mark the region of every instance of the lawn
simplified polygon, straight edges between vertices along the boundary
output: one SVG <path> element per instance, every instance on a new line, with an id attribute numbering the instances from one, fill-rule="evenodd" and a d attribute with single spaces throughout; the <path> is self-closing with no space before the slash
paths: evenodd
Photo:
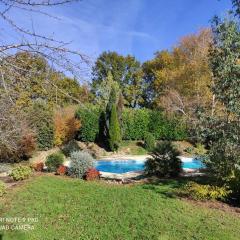
<path id="1" fill-rule="evenodd" d="M 38 218 L 38 222 L 33 224 L 35 230 L 30 230 L 25 232 L 15 231 L 16 232 L 4 231 L 2 239 L 16 239 L 20 240 L 49 239 L 100 239 L 105 240 L 112 239 L 116 240 L 139 239 L 185 240 L 190 239 L 209 239 L 224 240 L 239 239 L 240 233 L 240 217 L 236 215 L 217 210 L 197 206 L 182 200 L 177 199 L 166 194 L 173 188 L 177 186 L 177 182 L 171 181 L 164 184 L 154 185 L 113 185 L 104 183 L 86 182 L 78 180 L 53 176 L 41 176 L 33 179 L 22 185 L 17 187 L 8 193 L 1 202 L 0 210 L 1 212 L 1 217 L 27 217 Z"/>
<path id="2" fill-rule="evenodd" d="M 136 155 L 144 155 L 148 154 L 148 151 L 143 147 L 143 143 L 140 142 L 142 141 L 135 141 L 125 140 L 127 141 L 122 141 L 120 147 L 120 151 L 127 153 L 125 154 Z"/>

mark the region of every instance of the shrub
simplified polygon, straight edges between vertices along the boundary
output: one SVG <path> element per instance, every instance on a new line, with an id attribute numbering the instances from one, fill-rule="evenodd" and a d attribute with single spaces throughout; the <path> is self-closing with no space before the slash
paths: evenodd
<path id="1" fill-rule="evenodd" d="M 60 165 L 57 169 L 56 173 L 59 175 L 63 175 L 67 174 L 68 168 L 66 166 L 62 165 Z"/>
<path id="2" fill-rule="evenodd" d="M 185 152 L 191 154 L 194 152 L 194 148 L 192 147 L 186 147 L 188 148 L 184 149 Z"/>
<path id="3" fill-rule="evenodd" d="M 186 125 L 183 120 L 179 119 L 174 116 L 169 117 L 161 111 L 155 111 L 147 109 L 125 109 L 123 112 L 123 140 L 140 140 L 144 139 L 145 134 L 148 132 L 152 133 L 155 139 L 162 140 L 182 140 L 187 138 L 187 130 Z"/>
<path id="4" fill-rule="evenodd" d="M 1 197 L 5 194 L 6 190 L 6 187 L 4 182 L 2 181 L 0 181 L 0 197 Z"/>
<path id="5" fill-rule="evenodd" d="M 71 140 L 75 138 L 75 136 L 81 125 L 79 120 L 75 118 L 75 108 L 71 106 L 72 107 L 67 107 L 63 109 L 61 109 L 55 112 L 54 117 L 54 144 L 58 146 Z"/>
<path id="6" fill-rule="evenodd" d="M 150 132 L 154 135 L 156 139 L 161 140 L 183 140 L 187 138 L 187 130 L 185 124 L 182 120 L 177 118 L 174 116 L 165 116 L 167 115 L 160 111 L 151 111 L 150 115 L 149 128 L 149 132 Z"/>
<path id="7" fill-rule="evenodd" d="M 51 108 L 43 101 L 38 100 L 34 102 L 33 106 L 29 109 L 28 118 L 32 129 L 35 129 L 37 141 L 38 148 L 42 150 L 46 150 L 52 147 L 53 147 L 54 133 L 53 116 L 53 112 Z"/>
<path id="8" fill-rule="evenodd" d="M 193 182 L 189 182 L 179 190 L 176 191 L 177 195 L 185 197 L 189 197 L 195 200 L 224 200 L 228 197 L 231 192 L 230 190 L 229 190 L 225 187 L 221 187 L 208 185 L 204 185 Z"/>
<path id="9" fill-rule="evenodd" d="M 149 113 L 150 111 L 146 109 L 124 109 L 122 116 L 123 135 L 123 139 L 126 140 L 140 140 L 144 139 L 145 134 L 148 132 L 149 118 L 150 117 Z"/>
<path id="10" fill-rule="evenodd" d="M 79 108 L 76 112 L 76 118 L 80 120 L 81 123 L 81 127 L 79 131 L 78 130 L 77 138 L 82 141 L 87 142 L 94 142 L 96 139 L 99 132 L 99 123 L 100 109 L 96 107 L 94 107 L 90 105 L 91 106 L 86 106 L 83 108 Z"/>
<path id="11" fill-rule="evenodd" d="M 13 180 L 17 181 L 26 179 L 30 177 L 32 173 L 32 171 L 30 167 L 26 166 L 19 166 L 15 168 L 14 168 L 10 174 L 9 176 L 13 178 Z"/>
<path id="12" fill-rule="evenodd" d="M 150 133 L 146 133 L 144 137 L 144 148 L 149 151 L 152 151 L 155 147 L 156 141 L 154 136 Z"/>
<path id="13" fill-rule="evenodd" d="M 195 154 L 201 156 L 206 154 L 207 150 L 206 150 L 204 145 L 202 144 L 198 143 L 197 142 L 196 147 L 194 151 Z"/>
<path id="14" fill-rule="evenodd" d="M 48 171 L 52 171 L 52 172 L 57 170 L 58 167 L 63 164 L 64 160 L 64 155 L 61 153 L 55 153 L 53 154 L 52 154 L 48 156 L 46 161 L 45 163 L 48 169 Z"/>
<path id="15" fill-rule="evenodd" d="M 61 150 L 62 150 L 63 154 L 68 157 L 70 157 L 70 156 L 72 152 L 81 150 L 79 146 L 75 140 L 71 140 L 73 141 L 69 141 L 66 145 L 63 146 Z"/>
<path id="16" fill-rule="evenodd" d="M 19 152 L 21 157 L 24 158 L 30 158 L 36 149 L 37 147 L 36 138 L 34 134 L 32 133 L 26 133 L 22 138 L 19 145 Z"/>
<path id="17" fill-rule="evenodd" d="M 33 169 L 38 172 L 42 172 L 44 167 L 44 163 L 42 162 L 37 162 L 39 163 L 34 163 L 32 166 Z"/>
<path id="18" fill-rule="evenodd" d="M 187 138 L 187 130 L 185 122 L 181 119 L 174 116 L 168 117 L 163 112 L 159 111 L 154 111 L 147 109 L 124 109 L 122 113 L 121 121 L 122 133 L 122 140 L 143 140 L 146 133 L 148 132 L 152 133 L 157 140 L 182 140 Z M 90 105 L 83 108 L 79 108 L 76 113 L 76 117 L 81 121 L 81 127 L 78 133 L 77 138 L 82 141 L 87 142 L 94 142 L 98 136 L 101 138 L 106 137 L 103 133 L 105 130 L 106 115 L 102 112 L 100 108 Z M 101 141 L 104 139 L 100 139 Z"/>
<path id="19" fill-rule="evenodd" d="M 85 179 L 89 181 L 94 180 L 99 180 L 100 178 L 100 173 L 97 169 L 93 168 L 90 168 L 90 170 L 89 168 L 85 174 Z"/>
<path id="20" fill-rule="evenodd" d="M 168 131 L 169 126 L 168 125 L 166 117 L 165 119 L 162 112 L 158 111 L 151 111 L 150 114 L 149 128 L 149 132 L 151 132 L 154 136 L 155 138 L 159 140 L 161 139 L 165 139 L 168 134 L 169 129 Z"/>
<path id="21" fill-rule="evenodd" d="M 76 152 L 72 152 L 70 156 L 70 163 L 69 172 L 71 176 L 76 177 L 82 179 L 87 171 L 88 169 L 93 168 L 94 164 L 94 160 L 92 156 L 88 153 L 83 151 L 74 151 Z"/>
<path id="22" fill-rule="evenodd" d="M 121 141 L 121 132 L 120 125 L 118 119 L 117 113 L 116 104 L 113 104 L 110 117 L 109 130 L 109 146 L 112 151 L 114 151 L 118 149 L 120 145 Z"/>
<path id="23" fill-rule="evenodd" d="M 171 127 L 170 134 L 170 140 L 180 141 L 183 140 L 187 139 L 188 135 L 187 126 L 184 120 L 175 116 L 171 119 L 172 118 L 168 118 L 168 121 L 171 122 Z"/>
<path id="24" fill-rule="evenodd" d="M 178 176 L 181 171 L 182 167 L 182 165 L 181 161 L 178 156 L 180 155 L 180 152 L 170 143 L 172 142 L 163 142 L 159 144 L 158 143 L 152 154 L 152 158 L 148 158 L 145 164 L 145 172 L 150 175 L 155 175 L 159 177 L 174 177 Z"/>

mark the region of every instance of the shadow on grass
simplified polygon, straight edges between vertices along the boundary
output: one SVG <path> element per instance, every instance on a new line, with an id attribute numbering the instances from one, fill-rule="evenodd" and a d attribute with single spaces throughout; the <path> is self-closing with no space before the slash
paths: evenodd
<path id="1" fill-rule="evenodd" d="M 143 184 L 141 187 L 146 190 L 150 190 L 156 193 L 156 194 L 160 194 L 162 197 L 167 198 L 177 198 L 176 191 L 176 190 L 181 188 L 182 187 L 190 181 L 193 181 L 202 184 L 207 184 L 211 183 L 212 180 L 208 177 L 204 176 L 196 176 L 192 177 L 182 177 L 171 179 L 166 179 L 150 178 L 148 183 Z"/>

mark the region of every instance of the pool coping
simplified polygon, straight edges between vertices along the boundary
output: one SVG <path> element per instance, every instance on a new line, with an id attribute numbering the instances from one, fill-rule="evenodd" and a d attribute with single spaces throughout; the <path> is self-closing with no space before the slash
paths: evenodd
<path id="1" fill-rule="evenodd" d="M 140 171 L 132 171 L 120 174 L 121 173 L 116 173 L 106 172 L 100 171 L 100 174 L 101 178 L 105 179 L 114 180 L 121 180 L 132 179 L 136 179 L 142 177 L 144 177 L 144 171 L 142 170 Z M 180 175 L 181 176 L 185 177 L 194 176 L 201 176 L 205 174 L 198 170 L 200 169 L 195 169 L 185 168 Z"/>

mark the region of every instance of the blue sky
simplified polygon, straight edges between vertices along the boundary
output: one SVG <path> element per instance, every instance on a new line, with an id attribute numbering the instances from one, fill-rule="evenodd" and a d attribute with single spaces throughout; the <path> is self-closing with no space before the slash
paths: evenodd
<path id="1" fill-rule="evenodd" d="M 33 15 L 32 19 L 35 30 L 40 33 L 49 35 L 66 42 L 71 42 L 71 47 L 80 51 L 90 56 L 94 59 L 104 50 L 116 51 L 124 55 L 129 54 L 133 55 L 142 62 L 153 57 L 155 51 L 172 47 L 183 36 L 197 31 L 202 27 L 206 27 L 210 25 L 210 20 L 214 14 L 223 15 L 231 6 L 231 0 L 133 0 L 83 0 L 77 3 L 53 8 L 48 10 L 51 14 L 60 18 L 60 20 L 56 20 L 45 16 L 40 16 Z M 15 19 L 22 25 L 29 27 L 31 22 L 28 16 L 17 13 L 12 13 Z M 12 35 L 9 33 L 4 36 L 9 39 Z"/>

